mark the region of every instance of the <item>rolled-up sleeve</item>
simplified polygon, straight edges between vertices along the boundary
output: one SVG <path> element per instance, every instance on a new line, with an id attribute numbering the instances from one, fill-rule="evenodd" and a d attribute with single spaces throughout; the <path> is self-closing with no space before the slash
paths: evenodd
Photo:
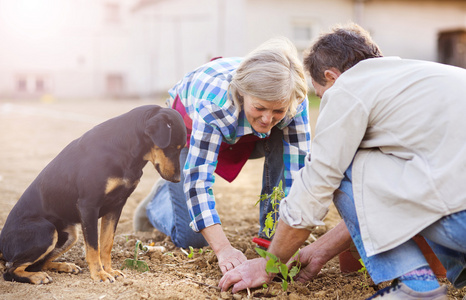
<path id="1" fill-rule="evenodd" d="M 331 88 L 327 91 L 322 101 L 320 114 L 317 121 L 315 137 L 313 141 L 311 153 L 306 157 L 304 167 L 298 172 L 293 174 L 293 183 L 289 193 L 280 203 L 280 219 L 292 227 L 309 229 L 324 224 L 322 220 L 328 212 L 328 208 L 333 199 L 333 193 L 339 186 L 346 170 L 350 164 L 364 136 L 368 123 L 368 111 L 360 101 L 343 90 Z"/>

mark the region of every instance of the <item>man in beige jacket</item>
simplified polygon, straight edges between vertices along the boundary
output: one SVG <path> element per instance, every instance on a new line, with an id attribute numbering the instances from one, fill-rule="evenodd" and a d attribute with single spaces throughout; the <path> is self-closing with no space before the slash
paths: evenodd
<path id="1" fill-rule="evenodd" d="M 283 261 L 287 261 L 305 241 L 314 226 L 322 225 L 330 203 L 334 202 L 345 222 L 326 234 L 315 243 L 302 249 L 300 259 L 304 267 L 297 279 L 306 281 L 318 273 L 323 264 L 346 247 L 352 238 L 374 283 L 393 280 L 393 285 L 375 294 L 373 299 L 447 299 L 445 286 L 440 286 L 418 247 L 411 239 L 416 233 L 424 236 L 447 270 L 447 278 L 458 288 L 466 285 L 466 196 L 463 185 L 466 181 L 466 70 L 459 68 L 430 62 L 384 57 L 367 32 L 354 23 L 321 36 L 306 55 L 304 63 L 311 76 L 316 92 L 322 101 L 311 153 L 307 158 L 305 167 L 293 177 L 293 184 L 289 194 L 281 203 L 279 225 L 269 250 Z M 249 287 L 255 287 L 272 279 L 265 272 L 266 260 L 262 258 L 246 262 L 224 275 L 219 284 L 223 291 L 233 285 L 233 292 Z"/>

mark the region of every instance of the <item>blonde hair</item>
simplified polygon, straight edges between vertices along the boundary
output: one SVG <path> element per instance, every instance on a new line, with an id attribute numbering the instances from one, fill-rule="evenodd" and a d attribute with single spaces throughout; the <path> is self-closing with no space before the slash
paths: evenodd
<path id="1" fill-rule="evenodd" d="M 297 106 L 305 100 L 307 93 L 307 83 L 305 77 L 305 73 L 301 62 L 298 57 L 296 47 L 286 37 L 280 37 L 271 39 L 264 43 L 247 55 L 238 68 L 230 83 L 230 94 L 237 107 L 241 109 L 243 100 L 240 94 L 247 94 L 263 100 L 272 101 L 281 101 L 290 105 L 287 114 L 289 117 L 293 117 L 296 113 Z"/>

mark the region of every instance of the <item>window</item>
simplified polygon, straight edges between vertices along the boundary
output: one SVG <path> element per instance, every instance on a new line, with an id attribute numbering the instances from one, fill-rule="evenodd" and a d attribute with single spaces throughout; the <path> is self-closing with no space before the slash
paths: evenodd
<path id="1" fill-rule="evenodd" d="M 120 8 L 119 4 L 115 3 L 111 3 L 107 2 L 109 3 L 105 3 L 104 8 L 104 19 L 106 23 L 119 23 L 120 21 Z"/>
<path id="2" fill-rule="evenodd" d="M 45 79 L 43 78 L 37 77 L 35 83 L 35 91 L 38 92 L 42 92 L 42 93 L 46 91 L 46 86 Z"/>
<path id="3" fill-rule="evenodd" d="M 439 62 L 456 66 L 466 68 L 466 29 L 460 29 L 456 30 L 440 32 L 438 39 L 438 58 Z"/>
<path id="4" fill-rule="evenodd" d="M 124 92 L 124 77 L 122 74 L 116 73 L 110 73 L 112 74 L 107 74 L 106 81 L 106 92 L 108 96 L 114 97 L 118 97 L 123 96 Z"/>
<path id="5" fill-rule="evenodd" d="M 16 89 L 15 87 L 16 92 L 23 94 L 41 94 L 45 93 L 50 92 L 50 80 L 49 76 L 45 75 L 37 74 L 21 74 L 16 76 Z"/>
<path id="6" fill-rule="evenodd" d="M 293 19 L 292 24 L 292 34 L 293 40 L 299 52 L 301 52 L 308 48 L 311 44 L 312 40 L 314 39 L 317 34 L 317 30 L 315 25 L 313 22 L 306 20 L 299 20 Z"/>
<path id="7" fill-rule="evenodd" d="M 22 75 L 18 76 L 17 75 L 16 82 L 16 91 L 20 93 L 24 93 L 28 91 L 27 78 L 26 76 L 20 76 Z"/>
<path id="8" fill-rule="evenodd" d="M 310 26 L 306 25 L 295 25 L 293 28 L 293 36 L 295 40 L 300 41 L 310 41 L 312 38 L 312 30 Z"/>

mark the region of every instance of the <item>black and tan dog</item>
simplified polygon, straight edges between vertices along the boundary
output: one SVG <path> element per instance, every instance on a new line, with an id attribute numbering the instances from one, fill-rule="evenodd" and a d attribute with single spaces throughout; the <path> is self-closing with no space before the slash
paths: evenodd
<path id="1" fill-rule="evenodd" d="M 175 182 L 180 182 L 179 154 L 186 142 L 186 130 L 181 115 L 175 110 L 154 105 L 137 107 L 129 112 L 98 125 L 79 138 L 73 141 L 55 158 L 50 162 L 26 190 L 10 213 L 0 235 L 0 249 L 6 262 L 7 270 L 4 276 L 6 280 L 39 284 L 53 281 L 44 271 L 49 270 L 79 274 L 82 270 L 74 264 L 53 261 L 71 248 L 77 240 L 77 225 L 81 224 L 84 237 L 86 256 L 91 276 L 96 281 L 113 282 L 116 277 L 125 275 L 111 267 L 111 253 L 116 228 L 122 209 L 130 195 L 136 187 L 143 173 L 142 170 L 148 161 L 152 162 L 157 170 L 164 179 Z M 98 221 L 101 217 L 100 241 L 98 230 Z"/>

